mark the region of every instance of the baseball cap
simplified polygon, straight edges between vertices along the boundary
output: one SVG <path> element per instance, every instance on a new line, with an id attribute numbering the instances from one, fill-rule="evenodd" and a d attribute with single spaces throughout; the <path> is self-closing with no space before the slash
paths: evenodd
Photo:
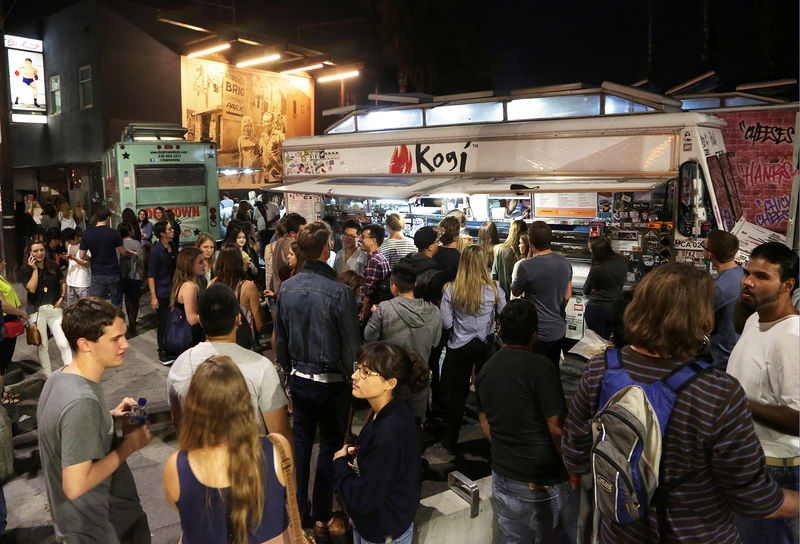
<path id="1" fill-rule="evenodd" d="M 419 251 L 428 247 L 432 244 L 439 241 L 443 230 L 438 227 L 424 226 L 417 230 L 414 236 L 414 243 Z"/>

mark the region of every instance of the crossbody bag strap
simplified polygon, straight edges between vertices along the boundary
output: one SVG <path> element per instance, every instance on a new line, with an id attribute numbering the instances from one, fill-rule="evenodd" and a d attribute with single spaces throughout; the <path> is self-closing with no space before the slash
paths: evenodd
<path id="1" fill-rule="evenodd" d="M 302 528 L 300 515 L 297 501 L 296 482 L 295 472 L 291 454 L 291 448 L 289 442 L 284 436 L 277 433 L 271 433 L 266 436 L 270 441 L 280 457 L 280 464 L 284 477 L 287 497 L 286 502 L 292 539 L 297 544 L 302 544 L 304 541 L 304 534 Z"/>

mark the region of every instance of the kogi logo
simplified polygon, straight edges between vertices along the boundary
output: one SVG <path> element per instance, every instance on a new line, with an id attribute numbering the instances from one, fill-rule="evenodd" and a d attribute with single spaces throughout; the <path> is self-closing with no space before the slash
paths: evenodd
<path id="1" fill-rule="evenodd" d="M 415 158 L 417 173 L 430 172 L 434 172 L 440 170 L 444 166 L 449 166 L 448 171 L 454 171 L 457 167 L 459 172 L 465 172 L 468 154 L 465 150 L 471 146 L 471 142 L 466 142 L 460 153 L 454 150 L 445 153 L 441 152 L 437 153 L 432 156 L 427 155 L 431 149 L 430 145 L 416 144 Z"/>

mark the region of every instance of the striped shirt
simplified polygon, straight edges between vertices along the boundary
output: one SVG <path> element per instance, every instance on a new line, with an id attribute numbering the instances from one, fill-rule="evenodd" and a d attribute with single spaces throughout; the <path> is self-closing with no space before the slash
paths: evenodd
<path id="1" fill-rule="evenodd" d="M 370 297 L 377 284 L 390 274 L 390 267 L 387 259 L 379 250 L 375 250 L 370 255 L 364 267 L 364 281 L 362 285 L 362 293 L 364 297 Z"/>
<path id="2" fill-rule="evenodd" d="M 734 512 L 751 517 L 764 517 L 776 510 L 783 502 L 783 492 L 765 471 L 765 459 L 753 427 L 751 414 L 744 393 L 736 380 L 722 371 L 712 370 L 701 375 L 680 392 L 676 400 L 662 443 L 661 480 L 669 482 L 689 472 L 700 471 L 697 475 L 673 490 L 668 497 L 669 507 L 667 514 L 669 533 L 660 540 L 669 543 L 740 543 L 741 539 L 734 523 Z M 590 473 L 591 421 L 598 408 L 600 388 L 605 368 L 604 356 L 598 356 L 588 362 L 566 419 L 562 444 L 566 468 L 575 473 Z M 659 541 L 657 514 L 653 506 L 645 519 L 623 526 L 603 518 L 600 531 L 600 542 L 621 544 Z M 632 379 L 644 383 L 653 383 L 681 364 L 680 360 L 651 358 L 625 347 L 621 352 L 621 363 Z"/>
<path id="3" fill-rule="evenodd" d="M 410 253 L 416 253 L 418 250 L 413 241 L 413 240 L 404 236 L 400 239 L 394 239 L 388 238 L 380 245 L 380 251 L 386 258 L 389 262 L 391 268 L 393 268 L 399 261 Z"/>

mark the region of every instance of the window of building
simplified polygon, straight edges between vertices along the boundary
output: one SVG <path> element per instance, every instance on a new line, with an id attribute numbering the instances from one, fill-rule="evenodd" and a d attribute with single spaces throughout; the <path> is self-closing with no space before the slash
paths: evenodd
<path id="1" fill-rule="evenodd" d="M 50 114 L 55 115 L 60 114 L 62 110 L 61 101 L 60 75 L 54 75 L 49 77 L 49 90 Z"/>
<path id="2" fill-rule="evenodd" d="M 80 108 L 87 108 L 91 107 L 93 103 L 91 66 L 86 65 L 78 68 L 79 96 Z"/>

